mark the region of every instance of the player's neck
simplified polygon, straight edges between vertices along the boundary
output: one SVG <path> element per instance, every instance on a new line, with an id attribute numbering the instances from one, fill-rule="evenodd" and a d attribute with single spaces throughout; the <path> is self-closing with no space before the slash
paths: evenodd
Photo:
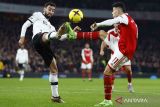
<path id="1" fill-rule="evenodd" d="M 120 12 L 119 15 L 120 16 L 124 14 L 124 12 Z"/>
<path id="2" fill-rule="evenodd" d="M 84 48 L 88 50 L 89 49 L 91 48 Z"/>
<path id="3" fill-rule="evenodd" d="M 43 14 L 48 21 L 50 18 L 49 16 L 48 16 L 43 12 Z"/>

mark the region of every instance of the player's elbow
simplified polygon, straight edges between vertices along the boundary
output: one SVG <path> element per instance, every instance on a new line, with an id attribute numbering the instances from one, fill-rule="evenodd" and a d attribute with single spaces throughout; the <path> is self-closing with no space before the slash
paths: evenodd
<path id="1" fill-rule="evenodd" d="M 30 26 L 31 26 L 32 23 L 31 22 L 27 20 L 22 26 L 22 29 L 26 29 Z"/>

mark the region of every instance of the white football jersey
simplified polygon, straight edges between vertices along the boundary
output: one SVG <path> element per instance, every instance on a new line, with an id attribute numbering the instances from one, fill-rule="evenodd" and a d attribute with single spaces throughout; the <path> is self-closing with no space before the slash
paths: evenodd
<path id="1" fill-rule="evenodd" d="M 27 64 L 28 62 L 28 51 L 25 49 L 21 49 L 21 48 L 17 50 L 16 57 L 16 61 L 20 64 L 25 64 L 23 63 Z"/>
<path id="2" fill-rule="evenodd" d="M 27 19 L 33 24 L 33 36 L 32 39 L 36 34 L 40 33 L 49 32 L 56 32 L 55 27 L 52 25 L 51 24 L 47 18 L 40 12 L 37 12 L 33 13 L 33 15 Z"/>
<path id="3" fill-rule="evenodd" d="M 105 38 L 104 42 L 108 45 L 106 46 L 114 52 L 116 48 L 117 50 L 118 45 L 119 37 L 115 30 L 115 28 L 112 29 L 107 32 L 108 34 L 109 35 Z"/>

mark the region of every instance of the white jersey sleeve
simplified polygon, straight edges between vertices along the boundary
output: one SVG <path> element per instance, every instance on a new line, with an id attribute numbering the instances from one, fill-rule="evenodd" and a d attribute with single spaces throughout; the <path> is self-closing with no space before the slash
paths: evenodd
<path id="1" fill-rule="evenodd" d="M 26 32 L 27 28 L 31 26 L 32 24 L 38 20 L 39 20 L 39 18 L 41 14 L 41 12 L 36 12 L 32 14 L 33 15 L 29 17 L 27 21 L 23 24 L 21 31 L 21 35 L 19 36 L 24 37 L 25 37 Z"/>
<path id="2" fill-rule="evenodd" d="M 20 37 L 25 37 L 26 32 L 27 28 L 31 26 L 33 24 L 31 22 L 27 20 L 23 25 L 21 31 L 21 33 Z"/>
<path id="3" fill-rule="evenodd" d="M 113 19 L 111 19 L 98 23 L 97 24 L 98 27 L 103 26 L 113 26 L 111 25 L 122 23 L 128 25 L 128 17 L 124 14 L 122 15 L 117 17 Z"/>
<path id="4" fill-rule="evenodd" d="M 41 12 L 36 12 L 32 14 L 33 15 L 29 17 L 28 20 L 32 23 L 36 22 L 41 16 Z"/>
<path id="5" fill-rule="evenodd" d="M 86 61 L 85 54 L 84 53 L 84 49 L 82 49 L 81 56 L 82 56 L 82 60 Z"/>

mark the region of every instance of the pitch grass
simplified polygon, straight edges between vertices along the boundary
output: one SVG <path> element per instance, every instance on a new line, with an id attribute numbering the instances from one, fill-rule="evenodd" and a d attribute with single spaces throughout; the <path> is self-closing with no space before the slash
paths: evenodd
<path id="1" fill-rule="evenodd" d="M 92 107 L 103 100 L 103 80 L 101 79 L 95 79 L 94 78 L 92 82 L 87 81 L 83 81 L 80 79 L 59 79 L 59 90 L 61 97 L 65 100 L 66 104 L 55 104 L 50 101 L 50 97 L 51 93 L 49 84 L 48 80 L 35 78 L 36 79 L 26 78 L 25 78 L 23 82 L 21 82 L 17 79 L 11 78 L 13 79 L 0 79 L 0 107 Z M 125 79 L 116 79 L 115 84 L 115 88 L 116 90 L 117 91 L 113 92 L 113 99 L 114 107 L 159 107 L 160 103 L 160 80 L 140 79 L 134 79 L 133 81 L 135 92 L 136 93 L 129 93 L 127 89 L 127 80 Z M 134 98 L 141 99 L 145 99 L 148 101 L 146 102 L 142 102 L 138 103 L 132 102 L 126 102 L 122 104 L 115 102 L 115 99 L 119 97 L 123 97 L 123 99 L 127 98 L 134 99 Z"/>

